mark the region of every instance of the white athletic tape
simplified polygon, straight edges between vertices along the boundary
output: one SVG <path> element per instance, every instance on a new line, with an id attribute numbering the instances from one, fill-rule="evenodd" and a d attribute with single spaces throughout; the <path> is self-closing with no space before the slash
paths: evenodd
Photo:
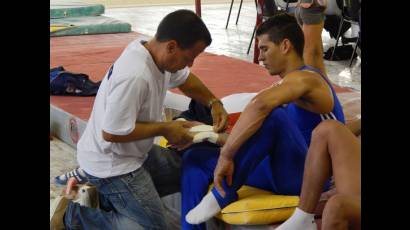
<path id="1" fill-rule="evenodd" d="M 207 125 L 199 125 L 197 126 L 191 127 L 189 131 L 192 132 L 213 132 L 213 126 Z"/>
<path id="2" fill-rule="evenodd" d="M 219 135 L 213 132 L 200 132 L 196 134 L 195 134 L 193 139 L 193 143 L 198 143 L 206 141 L 217 144 L 216 143 Z"/>

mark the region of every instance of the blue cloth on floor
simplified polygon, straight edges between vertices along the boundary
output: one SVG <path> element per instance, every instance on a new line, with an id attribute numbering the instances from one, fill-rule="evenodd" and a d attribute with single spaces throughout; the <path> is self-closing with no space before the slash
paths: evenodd
<path id="1" fill-rule="evenodd" d="M 97 82 L 90 81 L 88 75 L 81 73 L 75 73 L 67 71 L 61 66 L 54 68 L 50 69 L 50 95 L 76 96 L 93 96 L 97 94 L 101 81 Z"/>

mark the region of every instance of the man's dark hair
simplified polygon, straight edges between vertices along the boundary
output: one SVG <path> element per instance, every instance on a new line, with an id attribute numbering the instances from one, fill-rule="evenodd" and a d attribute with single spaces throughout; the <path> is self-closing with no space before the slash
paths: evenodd
<path id="1" fill-rule="evenodd" d="M 297 22 L 295 17 L 290 15 L 286 13 L 280 13 L 270 18 L 261 24 L 256 31 L 256 35 L 259 36 L 263 34 L 268 34 L 271 41 L 277 45 L 285 39 L 289 39 L 293 45 L 297 54 L 301 57 L 303 57 L 304 40 L 304 36 L 303 32 Z"/>
<path id="2" fill-rule="evenodd" d="M 175 40 L 180 48 L 185 49 L 191 48 L 197 41 L 202 41 L 208 46 L 211 44 L 212 40 L 211 36 L 206 26 L 202 20 L 193 12 L 189 10 L 178 10 L 169 14 L 163 18 L 158 27 L 155 37 L 157 41 L 162 42 L 171 40 Z"/>

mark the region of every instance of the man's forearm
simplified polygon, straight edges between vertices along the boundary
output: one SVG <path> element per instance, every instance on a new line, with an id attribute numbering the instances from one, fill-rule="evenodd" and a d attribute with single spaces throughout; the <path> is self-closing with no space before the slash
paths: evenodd
<path id="1" fill-rule="evenodd" d="M 116 135 L 108 133 L 102 130 L 103 134 L 103 138 L 107 141 L 112 142 L 116 142 L 118 143 L 135 141 L 157 136 L 163 136 L 168 130 L 168 128 L 169 122 L 136 122 L 135 128 L 134 129 L 130 134 L 126 135 Z"/>
<path id="2" fill-rule="evenodd" d="M 202 104 L 202 105 L 209 106 L 209 104 L 212 100 L 217 99 L 215 95 L 195 76 L 195 75 L 191 74 L 190 75 L 185 83 L 178 88 L 186 95 Z"/>

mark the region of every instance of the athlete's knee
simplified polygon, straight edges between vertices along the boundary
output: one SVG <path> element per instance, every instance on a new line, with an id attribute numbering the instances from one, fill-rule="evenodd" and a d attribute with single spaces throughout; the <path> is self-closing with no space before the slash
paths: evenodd
<path id="1" fill-rule="evenodd" d="M 280 126 L 286 123 L 287 115 L 287 114 L 286 110 L 282 107 L 279 107 L 272 110 L 265 119 L 261 129 L 266 128 L 269 130 L 271 130 L 274 128 L 280 128 L 277 126 Z"/>
<path id="2" fill-rule="evenodd" d="M 278 107 L 274 109 L 269 113 L 268 118 L 270 119 L 274 119 L 274 120 L 278 119 L 282 119 L 287 116 L 286 110 L 282 107 Z"/>
<path id="3" fill-rule="evenodd" d="M 323 121 L 313 130 L 312 135 L 312 141 L 315 140 L 326 140 L 331 136 L 338 132 L 339 132 L 339 130 L 343 129 L 343 124 L 337 121 L 333 120 L 326 120 L 324 121 Z"/>

